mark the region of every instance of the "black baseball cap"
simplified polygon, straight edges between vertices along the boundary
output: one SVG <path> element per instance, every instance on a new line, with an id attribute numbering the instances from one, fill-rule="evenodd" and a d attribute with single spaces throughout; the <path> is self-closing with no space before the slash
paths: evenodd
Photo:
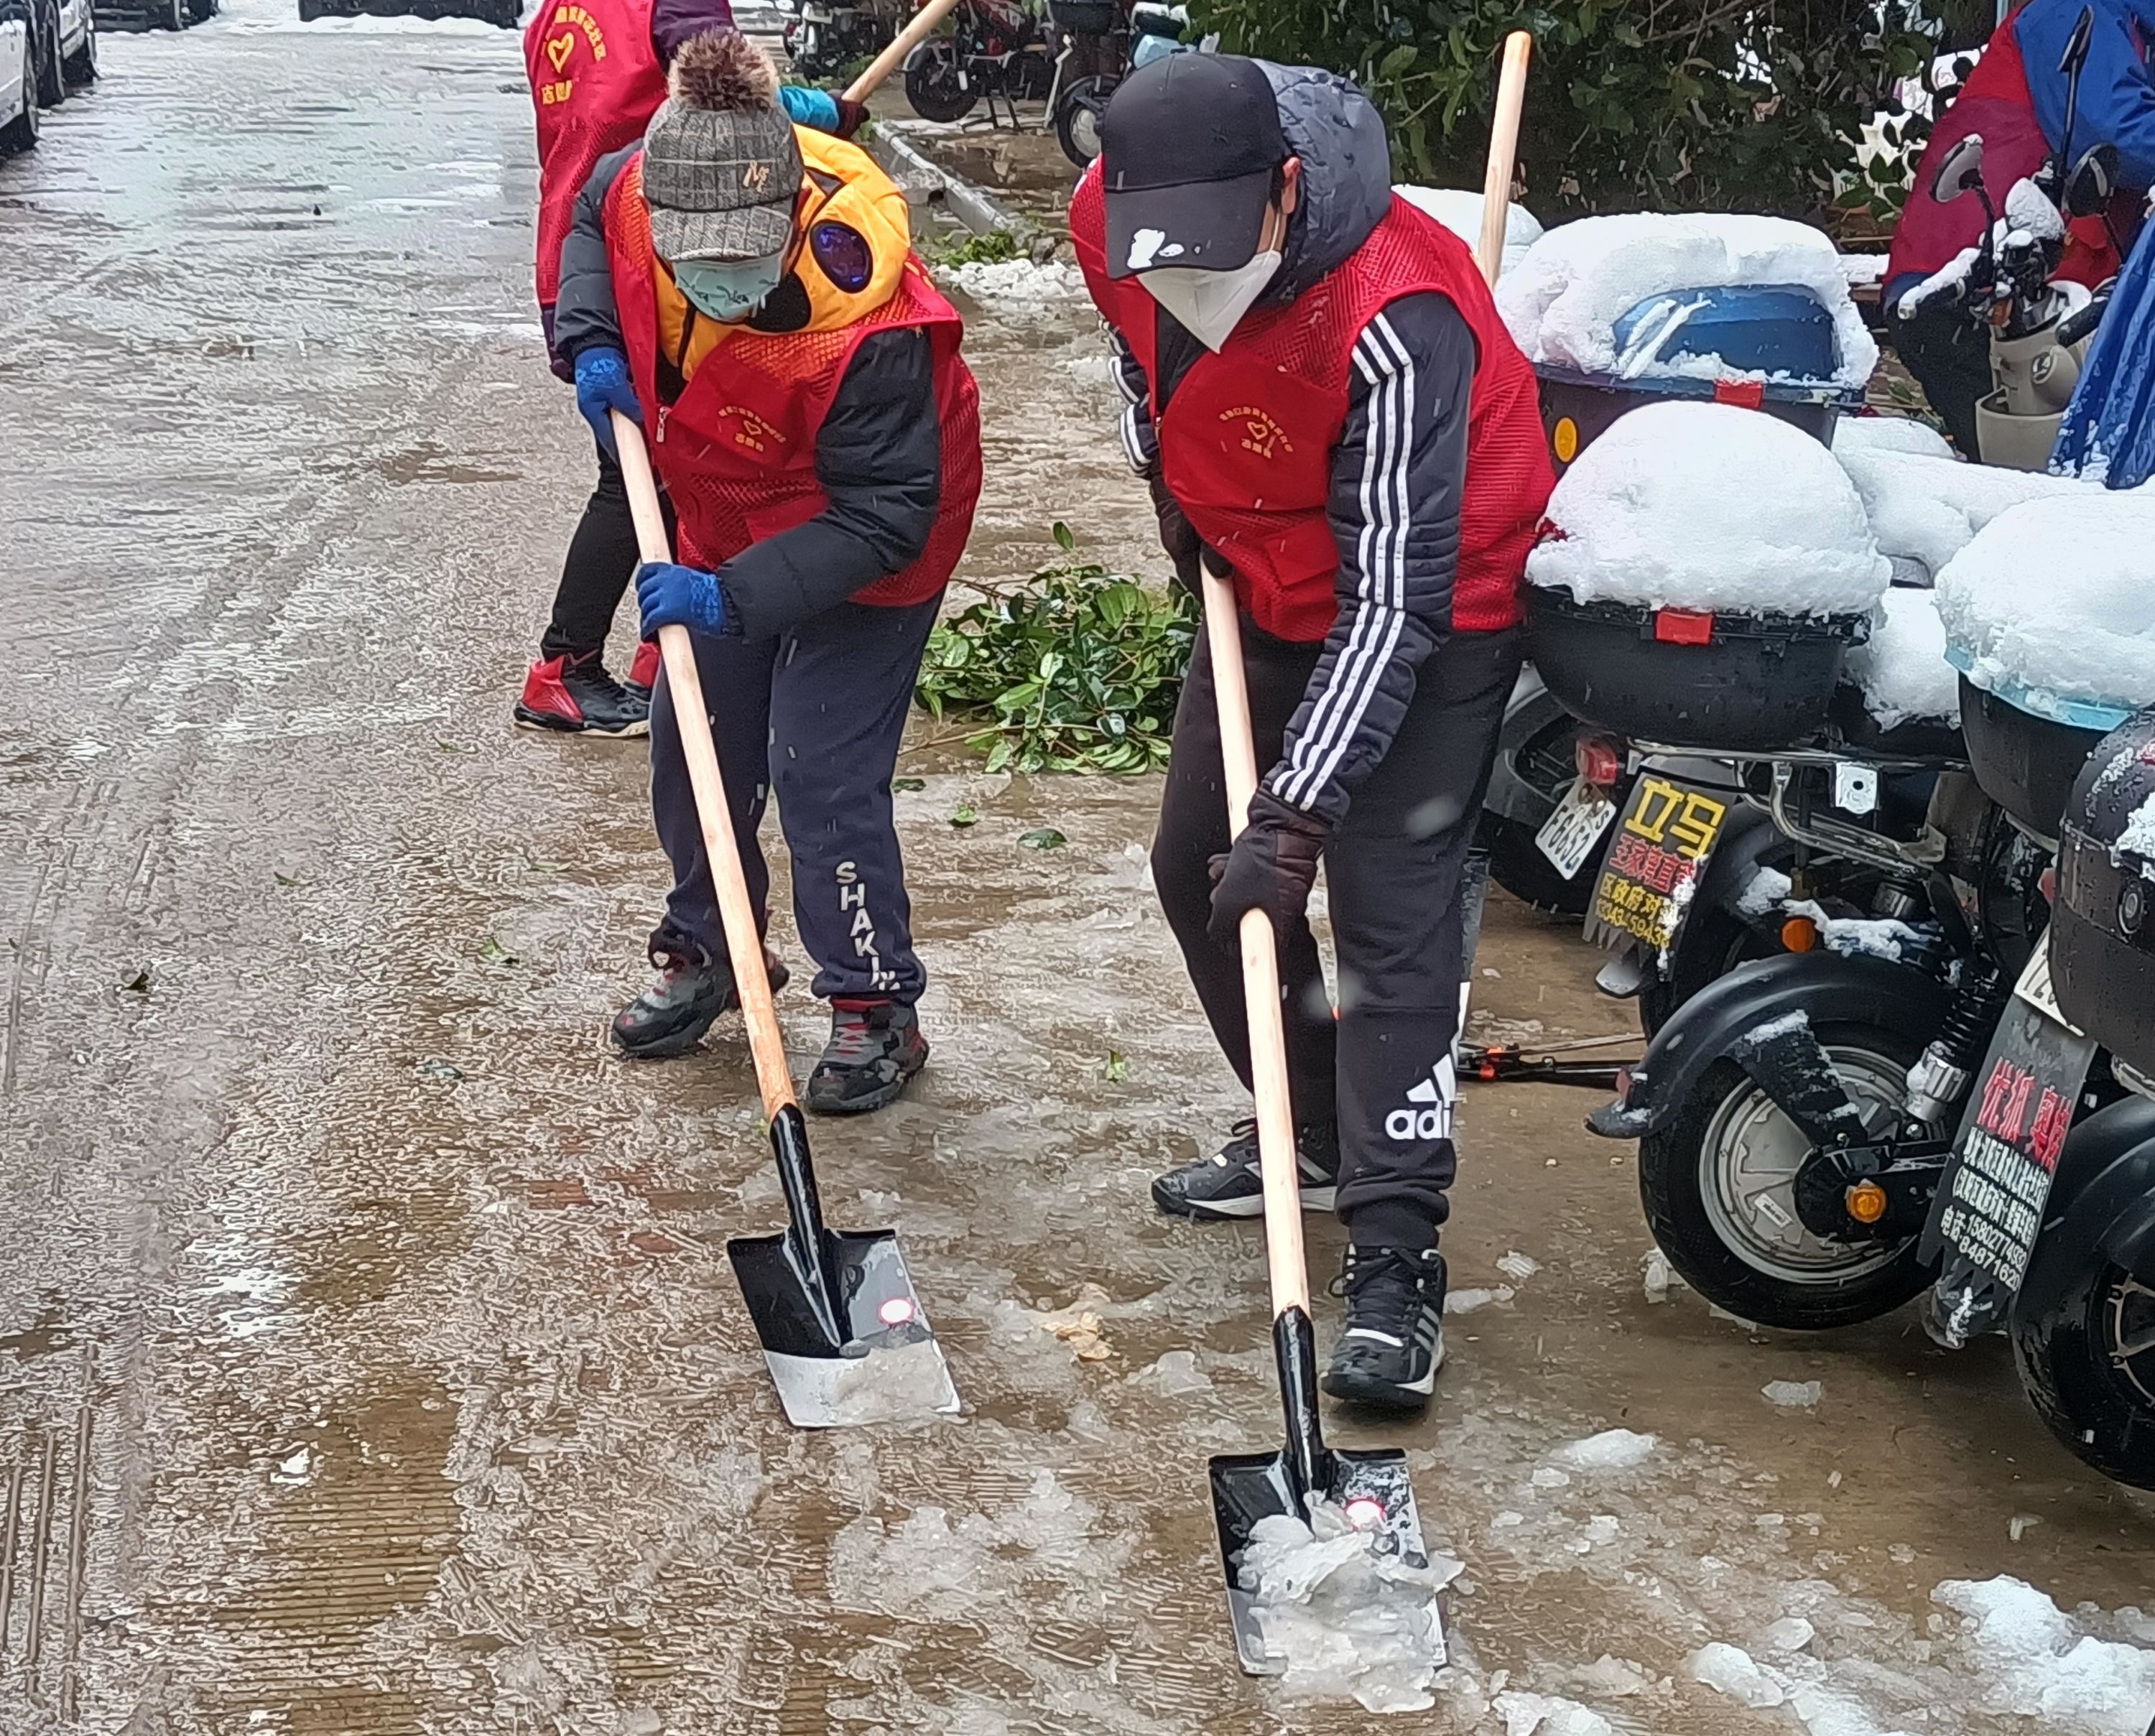
<path id="1" fill-rule="evenodd" d="M 1118 279 L 1156 266 L 1230 271 L 1247 263 L 1256 253 L 1276 173 L 1289 156 L 1272 88 L 1261 65 L 1248 58 L 1180 52 L 1165 56 L 1128 76 L 1115 90 L 1101 122 L 1101 151 L 1108 276 Z"/>

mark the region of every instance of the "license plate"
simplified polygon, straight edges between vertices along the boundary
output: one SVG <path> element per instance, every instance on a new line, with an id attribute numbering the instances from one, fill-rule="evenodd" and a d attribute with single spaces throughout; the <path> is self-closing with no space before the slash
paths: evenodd
<path id="1" fill-rule="evenodd" d="M 1729 804 L 1722 797 L 1649 773 L 1638 778 L 1605 857 L 1584 929 L 1589 939 L 1611 949 L 1641 945 L 1656 955 L 1672 949 L 1691 907 L 1693 892 L 1722 832 Z"/>
<path id="2" fill-rule="evenodd" d="M 1575 782 L 1536 834 L 1537 847 L 1566 881 L 1578 874 L 1616 816 L 1615 806 L 1606 791 L 1588 785 L 1582 778 Z"/>

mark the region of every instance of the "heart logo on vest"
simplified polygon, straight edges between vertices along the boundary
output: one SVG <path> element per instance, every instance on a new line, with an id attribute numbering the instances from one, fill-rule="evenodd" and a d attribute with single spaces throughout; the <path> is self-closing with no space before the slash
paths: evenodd
<path id="1" fill-rule="evenodd" d="M 575 48 L 576 38 L 575 32 L 569 32 L 548 39 L 545 42 L 545 51 L 555 72 L 561 72 Z"/>
<path id="2" fill-rule="evenodd" d="M 1241 404 L 1221 412 L 1218 419 L 1223 423 L 1240 422 L 1243 427 L 1237 443 L 1241 448 L 1268 460 L 1278 451 L 1292 454 L 1294 449 L 1280 424 L 1261 407 Z"/>

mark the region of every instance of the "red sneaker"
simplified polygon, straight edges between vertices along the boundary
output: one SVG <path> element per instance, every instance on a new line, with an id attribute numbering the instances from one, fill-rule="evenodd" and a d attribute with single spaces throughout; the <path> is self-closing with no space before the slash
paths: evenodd
<path id="1" fill-rule="evenodd" d="M 521 699 L 514 709 L 514 719 L 520 727 L 565 733 L 586 733 L 612 738 L 639 737 L 648 734 L 648 698 L 631 693 L 606 670 L 597 652 L 574 658 L 565 655 L 535 661 L 529 669 Z"/>
<path id="2" fill-rule="evenodd" d="M 662 667 L 662 658 L 656 640 L 648 639 L 639 642 L 630 671 L 624 684 L 632 694 L 641 696 L 648 705 Z"/>

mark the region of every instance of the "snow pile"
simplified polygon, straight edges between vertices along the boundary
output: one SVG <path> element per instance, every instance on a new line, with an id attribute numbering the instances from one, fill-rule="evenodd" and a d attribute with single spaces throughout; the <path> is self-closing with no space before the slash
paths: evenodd
<path id="1" fill-rule="evenodd" d="M 1538 586 L 1566 590 L 1580 603 L 1605 600 L 1644 607 L 1823 616 L 1868 613 L 1886 590 L 1891 569 L 1877 551 L 1863 505 L 1847 474 L 1823 445 L 1777 418 L 1729 406 L 1672 401 L 1647 405 L 1625 414 L 1584 451 L 1558 483 L 1547 508 L 1547 525 L 1528 561 L 1527 578 Z"/>
<path id="2" fill-rule="evenodd" d="M 1955 451 L 1944 436 L 1929 424 L 1913 417 L 1882 415 L 1843 416 L 1835 425 L 1831 444 L 1837 457 L 1850 451 L 1884 451 L 1948 459 L 1956 458 Z"/>
<path id="3" fill-rule="evenodd" d="M 2086 489 L 2069 498 L 2032 500 L 2003 513 L 1976 536 L 1940 576 L 1936 596 L 1953 659 L 1976 685 L 2034 712 L 2064 718 L 2071 703 L 2130 709 L 2155 700 L 2155 586 L 2149 578 L 2149 550 L 2155 545 L 2155 492 Z"/>
<path id="4" fill-rule="evenodd" d="M 488 20 L 469 17 L 428 19 L 411 15 L 331 17 L 309 22 L 300 21 L 290 0 L 223 0 L 218 16 L 207 22 L 207 27 L 235 32 L 316 34 L 462 36 L 479 37 L 516 47 L 516 37 Z"/>
<path id="5" fill-rule="evenodd" d="M 1497 1694 L 1493 1704 L 1505 1720 L 1505 1736 L 1617 1736 L 1614 1725 L 1596 1712 L 1574 1701 L 1556 1697 L 1513 1692 Z"/>
<path id="6" fill-rule="evenodd" d="M 1962 1629 L 1989 1683 L 1989 1703 L 1998 1710 L 2037 1719 L 2040 1728 L 2054 1736 L 2142 1736 L 2155 1710 L 2155 1651 L 2081 1635 L 2049 1596 L 2019 1579 L 2004 1575 L 1987 1581 L 1948 1580 L 1934 1589 L 1932 1600 L 1963 1616 Z"/>
<path id="7" fill-rule="evenodd" d="M 1074 264 L 1052 261 L 1043 264 L 1024 259 L 995 261 L 980 261 L 936 267 L 935 274 L 945 285 L 956 288 L 982 305 L 993 304 L 1000 313 L 1033 317 L 1062 316 L 1066 304 L 1086 294 L 1082 274 Z"/>
<path id="8" fill-rule="evenodd" d="M 1861 438 L 1853 446 L 1837 433 L 1833 451 L 1848 474 L 1867 513 L 1878 548 L 1900 569 L 1900 576 L 1928 584 L 1989 523 L 2012 507 L 2032 499 L 2060 497 L 2087 498 L 2097 486 L 2082 480 L 1961 462 L 1951 457 L 1865 444 Z"/>
<path id="9" fill-rule="evenodd" d="M 1635 1468 L 1653 1453 L 1659 1443 L 1655 1434 L 1635 1432 L 1620 1426 L 1564 1445 L 1550 1456 L 1559 1464 L 1580 1472 L 1610 1472 Z"/>
<path id="10" fill-rule="evenodd" d="M 1946 658 L 1946 633 L 1932 591 L 1897 587 L 1886 592 L 1875 615 L 1869 642 L 1850 648 L 1845 664 L 1846 674 L 1861 686 L 1866 711 L 1882 729 L 1891 730 L 1913 719 L 1938 719 L 1958 724 L 1958 676 Z"/>
<path id="11" fill-rule="evenodd" d="M 1424 1711 L 1436 1703 L 1430 1687 L 1447 1657 L 1436 1595 L 1462 1570 L 1457 1560 L 1440 1557 L 1420 1569 L 1375 1552 L 1380 1532 L 1358 1530 L 1334 1505 L 1316 1501 L 1308 1524 L 1286 1514 L 1268 1514 L 1253 1525 L 1240 1570 L 1241 1585 L 1251 1593 L 1267 1653 L 1286 1661 L 1282 1684 L 1291 1692 L 1318 1697 L 1351 1697 L 1369 1712 Z"/>
<path id="12" fill-rule="evenodd" d="M 1631 309 L 1656 297 L 1671 297 L 1670 319 L 1684 317 L 1683 292 L 1745 285 L 1807 289 L 1835 319 L 1839 361 L 1835 381 L 1845 387 L 1861 387 L 1876 366 L 1878 351 L 1853 301 L 1840 254 L 1823 232 L 1787 219 L 1745 215 L 1640 213 L 1579 219 L 1548 232 L 1499 282 L 1496 299 L 1507 325 L 1531 361 L 1604 375 L 1619 371 L 1614 325 Z M 1715 378 L 1726 371 L 1717 355 L 1656 365 L 1656 371 Z"/>
<path id="13" fill-rule="evenodd" d="M 1484 195 L 1478 192 L 1399 184 L 1393 188 L 1395 194 L 1431 218 L 1466 243 L 1471 250 L 1478 244 L 1485 207 Z M 1504 243 L 1499 265 L 1500 277 L 1513 269 L 1532 246 L 1543 237 L 1543 226 L 1524 207 L 1513 202 L 1508 209 Z"/>

